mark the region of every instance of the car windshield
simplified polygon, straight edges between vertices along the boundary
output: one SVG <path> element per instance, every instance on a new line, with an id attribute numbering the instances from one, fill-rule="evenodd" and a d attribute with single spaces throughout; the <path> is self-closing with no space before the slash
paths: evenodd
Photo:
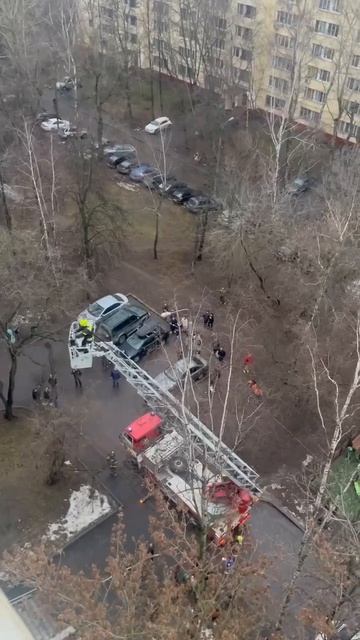
<path id="1" fill-rule="evenodd" d="M 135 349 L 140 349 L 145 341 L 146 339 L 146 337 L 140 337 L 136 334 L 134 334 L 128 338 L 128 344 Z"/>
<path id="2" fill-rule="evenodd" d="M 154 120 L 150 122 L 150 125 L 153 126 L 157 126 L 159 125 L 159 121 L 155 120 Z"/>
<path id="3" fill-rule="evenodd" d="M 165 375 L 171 380 L 176 381 L 185 377 L 187 370 L 190 366 L 190 363 L 186 360 L 180 360 L 173 366 L 175 367 L 170 367 L 164 371 Z"/>
<path id="4" fill-rule="evenodd" d="M 94 303 L 90 305 L 89 304 L 88 310 L 90 314 L 96 317 L 99 317 L 104 310 L 103 306 L 102 308 L 98 303 Z"/>

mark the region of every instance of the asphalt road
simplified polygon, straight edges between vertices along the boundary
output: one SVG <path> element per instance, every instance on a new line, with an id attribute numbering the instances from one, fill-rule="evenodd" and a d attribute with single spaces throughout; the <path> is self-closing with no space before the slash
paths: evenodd
<path id="1" fill-rule="evenodd" d="M 128 144 L 133 144 L 137 150 L 139 160 L 153 164 L 164 171 L 163 153 L 160 136 L 147 134 L 141 129 L 132 129 L 126 121 L 117 121 L 107 113 L 104 109 L 104 137 L 115 143 Z M 187 155 L 178 151 L 175 146 L 175 139 L 182 133 L 178 131 L 176 123 L 164 134 L 164 146 L 166 154 L 166 169 L 167 175 L 173 175 L 197 189 L 210 189 L 212 182 L 208 167 L 195 161 L 190 153 Z M 96 120 L 93 108 L 87 103 L 81 105 L 81 94 L 80 92 L 79 116 L 78 129 L 86 129 L 96 140 Z M 73 94 L 70 92 L 59 95 L 58 102 L 60 116 L 74 124 L 75 120 Z M 42 103 L 45 109 L 53 111 L 52 99 L 54 94 L 50 91 L 43 96 Z M 144 122 L 144 126 L 148 123 Z"/>
<path id="2" fill-rule="evenodd" d="M 73 453 L 73 461 L 80 457 L 96 476 L 111 492 L 121 504 L 128 542 L 130 548 L 141 538 L 146 539 L 148 534 L 148 518 L 154 508 L 151 499 L 140 505 L 140 499 L 148 493 L 139 473 L 130 460 L 118 437 L 120 432 L 127 424 L 146 411 L 143 401 L 127 383 L 121 381 L 119 390 L 113 390 L 109 370 L 104 371 L 100 361 L 95 361 L 93 369 L 82 371 L 83 392 L 76 391 L 69 367 L 67 344 L 60 341 L 52 346 L 58 380 L 59 406 L 74 417 L 74 429 L 79 434 L 78 443 Z M 274 600 L 280 602 L 284 586 L 290 577 L 301 535 L 300 530 L 269 504 L 261 502 L 253 508 L 249 531 L 256 553 L 267 557 L 269 561 L 268 578 Z M 73 568 L 86 570 L 93 563 L 103 565 L 107 554 L 111 530 L 116 518 L 111 518 L 94 529 L 68 548 L 65 555 L 66 562 Z M 46 380 L 49 372 L 48 350 L 40 345 L 34 345 L 22 356 L 18 369 L 16 391 L 16 405 L 31 406 L 31 391 L 34 385 Z M 154 375 L 167 366 L 167 357 L 174 357 L 175 345 L 170 341 L 168 356 L 160 352 L 151 354 L 144 362 L 145 368 Z M 106 463 L 106 454 L 115 448 L 119 465 L 117 478 L 110 478 Z M 4 376 L 6 369 L 6 355 L 0 352 L 0 378 Z"/>

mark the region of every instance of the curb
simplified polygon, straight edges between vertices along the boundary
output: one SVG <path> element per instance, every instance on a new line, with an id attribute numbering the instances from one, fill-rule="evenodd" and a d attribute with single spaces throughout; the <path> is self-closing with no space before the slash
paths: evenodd
<path id="1" fill-rule="evenodd" d="M 98 526 L 114 515 L 119 511 L 119 506 L 117 505 L 112 507 L 110 511 L 99 518 L 90 524 L 85 528 L 81 531 L 76 534 L 62 546 L 59 550 L 55 552 L 54 557 L 61 554 L 66 551 L 69 547 Z"/>
<path id="2" fill-rule="evenodd" d="M 260 497 L 259 502 L 263 502 L 270 505 L 280 513 L 303 533 L 305 530 L 303 522 L 294 515 L 288 508 L 283 506 L 275 497 L 265 491 Z"/>

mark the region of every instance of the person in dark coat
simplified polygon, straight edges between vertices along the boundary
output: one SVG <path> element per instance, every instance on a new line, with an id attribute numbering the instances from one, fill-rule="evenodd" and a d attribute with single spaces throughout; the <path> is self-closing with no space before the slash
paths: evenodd
<path id="1" fill-rule="evenodd" d="M 111 372 L 111 376 L 113 384 L 113 388 L 119 388 L 119 381 L 121 377 L 121 375 L 118 369 L 114 368 Z"/>
<path id="2" fill-rule="evenodd" d="M 77 369 L 72 369 L 72 371 L 71 372 L 74 378 L 75 386 L 77 388 L 82 388 L 82 384 L 81 377 L 82 373 L 81 370 Z"/>
<path id="3" fill-rule="evenodd" d="M 225 350 L 221 347 L 216 351 L 215 355 L 221 363 L 223 361 L 226 355 L 226 354 Z"/>
<path id="4" fill-rule="evenodd" d="M 204 325 L 205 327 L 208 326 L 209 312 L 206 312 L 202 314 Z"/>
<path id="5" fill-rule="evenodd" d="M 209 313 L 207 321 L 207 326 L 210 330 L 211 329 L 213 328 L 214 320 L 214 315 L 213 313 Z"/>

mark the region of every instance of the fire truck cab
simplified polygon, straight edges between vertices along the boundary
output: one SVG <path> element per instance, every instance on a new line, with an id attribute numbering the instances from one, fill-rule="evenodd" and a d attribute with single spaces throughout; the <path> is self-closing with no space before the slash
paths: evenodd
<path id="1" fill-rule="evenodd" d="M 152 443 L 160 437 L 161 433 L 162 420 L 158 415 L 153 412 L 149 412 L 137 419 L 127 426 L 123 433 L 126 444 L 131 453 L 136 456 L 146 449 Z"/>

